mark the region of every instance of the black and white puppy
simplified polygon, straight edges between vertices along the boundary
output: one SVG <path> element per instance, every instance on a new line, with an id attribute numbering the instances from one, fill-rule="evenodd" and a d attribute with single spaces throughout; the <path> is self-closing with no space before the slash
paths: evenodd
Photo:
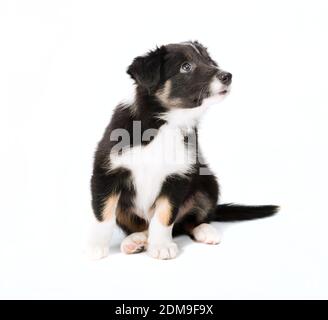
<path id="1" fill-rule="evenodd" d="M 129 103 L 121 103 L 115 110 L 111 121 L 96 151 L 91 185 L 93 209 L 97 220 L 92 233 L 90 252 L 93 258 L 101 258 L 107 256 L 112 232 L 115 222 L 128 234 L 121 244 L 121 250 L 125 253 L 136 253 L 146 249 L 151 257 L 162 259 L 170 259 L 177 257 L 178 249 L 172 235 L 184 233 L 197 241 L 209 244 L 216 244 L 220 242 L 219 232 L 208 222 L 221 221 L 246 220 L 271 216 L 278 210 L 277 206 L 243 206 L 230 204 L 218 205 L 219 186 L 215 177 L 204 161 L 198 146 L 197 129 L 198 121 L 209 105 L 221 101 L 229 92 L 233 75 L 220 69 L 218 65 L 209 55 L 207 49 L 198 42 L 186 42 L 166 45 L 134 59 L 127 71 L 136 84 L 134 100 Z"/>

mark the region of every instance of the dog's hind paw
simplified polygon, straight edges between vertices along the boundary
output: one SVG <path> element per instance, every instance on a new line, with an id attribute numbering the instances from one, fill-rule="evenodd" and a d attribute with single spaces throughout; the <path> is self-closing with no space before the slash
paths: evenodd
<path id="1" fill-rule="evenodd" d="M 196 227 L 192 230 L 192 234 L 195 240 L 202 243 L 211 244 L 216 244 L 220 243 L 220 236 L 218 232 L 214 227 L 209 224 L 205 223 L 202 223 Z"/>

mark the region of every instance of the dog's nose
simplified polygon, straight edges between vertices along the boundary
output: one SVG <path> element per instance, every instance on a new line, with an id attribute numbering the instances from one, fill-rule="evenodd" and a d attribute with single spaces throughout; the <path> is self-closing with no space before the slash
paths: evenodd
<path id="1" fill-rule="evenodd" d="M 219 80 L 225 85 L 230 85 L 232 80 L 232 74 L 228 72 L 220 72 L 218 75 Z"/>

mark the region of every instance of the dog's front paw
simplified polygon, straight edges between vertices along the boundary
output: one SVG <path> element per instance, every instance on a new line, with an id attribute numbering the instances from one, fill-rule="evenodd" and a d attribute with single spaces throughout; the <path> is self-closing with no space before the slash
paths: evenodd
<path id="1" fill-rule="evenodd" d="M 145 232 L 137 232 L 131 234 L 124 239 L 121 244 L 121 251 L 124 253 L 129 254 L 136 253 L 140 252 L 144 250 L 147 244 L 147 236 Z"/>
<path id="2" fill-rule="evenodd" d="M 148 250 L 148 254 L 152 257 L 158 259 L 166 260 L 168 259 L 172 259 L 176 257 L 178 253 L 178 248 L 175 242 L 168 242 L 168 243 L 162 244 L 153 245 L 149 245 Z"/>
<path id="3" fill-rule="evenodd" d="M 87 255 L 88 259 L 93 260 L 98 260 L 107 257 L 109 253 L 109 248 L 108 246 L 98 245 L 92 245 L 87 248 Z"/>

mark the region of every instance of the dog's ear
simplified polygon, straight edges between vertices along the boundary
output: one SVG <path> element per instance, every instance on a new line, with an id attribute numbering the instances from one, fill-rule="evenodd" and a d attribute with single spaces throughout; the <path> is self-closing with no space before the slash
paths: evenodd
<path id="1" fill-rule="evenodd" d="M 193 41 L 190 42 L 203 54 L 204 53 L 206 53 L 208 56 L 207 48 L 208 47 L 206 47 L 197 40 Z"/>
<path id="2" fill-rule="evenodd" d="M 161 45 L 161 47 L 149 52 L 149 53 L 144 56 L 142 56 L 135 58 L 131 65 L 128 67 L 127 72 L 131 77 L 131 78 L 135 80 L 137 84 L 149 90 L 150 91 L 158 85 L 160 81 L 161 75 L 161 69 L 166 51 L 165 47 Z"/>
<path id="3" fill-rule="evenodd" d="M 198 49 L 202 56 L 203 56 L 209 60 L 212 64 L 218 67 L 218 66 L 217 62 L 212 59 L 209 54 L 207 47 L 206 47 L 199 42 L 200 41 L 194 40 L 196 41 L 192 41 L 192 44 Z"/>
<path id="4" fill-rule="evenodd" d="M 204 45 L 197 40 L 194 40 L 190 42 L 196 46 L 196 47 L 200 47 L 206 49 L 207 49 Z"/>

